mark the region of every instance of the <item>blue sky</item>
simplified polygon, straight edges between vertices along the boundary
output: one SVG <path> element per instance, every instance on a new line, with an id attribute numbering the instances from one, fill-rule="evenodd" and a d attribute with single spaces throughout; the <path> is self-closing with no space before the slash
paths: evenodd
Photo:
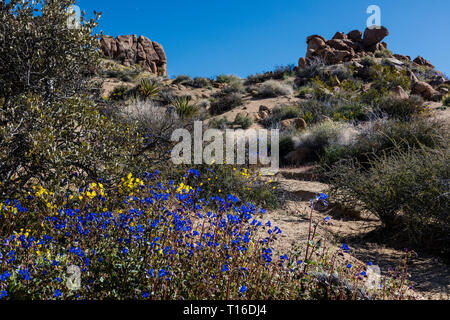
<path id="1" fill-rule="evenodd" d="M 298 58 L 306 54 L 306 37 L 313 34 L 320 34 L 329 40 L 337 31 L 348 32 L 354 29 L 364 30 L 368 16 L 366 10 L 369 5 L 378 5 L 381 9 L 381 24 L 389 28 L 390 34 L 385 40 L 388 44 L 388 48 L 394 52 L 414 57 L 421 55 L 432 62 L 439 70 L 450 76 L 450 1 L 446 0 L 413 1 L 401 0 L 372 1 L 358 0 L 280 0 L 276 1 L 254 0 L 193 0 L 189 1 L 169 0 L 162 1 L 142 0 L 117 1 L 113 0 L 77 0 L 77 4 L 90 15 L 94 9 L 103 12 L 99 28 L 106 34 L 112 35 L 131 34 L 144 35 L 164 46 L 168 60 L 168 76 L 183 75 L 213 77 L 222 73 L 243 76 L 270 70 L 279 65 L 297 64 Z"/>

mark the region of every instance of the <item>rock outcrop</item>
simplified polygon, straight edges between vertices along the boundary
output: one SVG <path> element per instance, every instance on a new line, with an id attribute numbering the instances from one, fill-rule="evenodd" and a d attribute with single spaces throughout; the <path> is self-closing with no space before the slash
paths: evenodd
<path id="1" fill-rule="evenodd" d="M 413 62 L 419 65 L 424 66 L 431 68 L 434 68 L 434 65 L 433 65 L 428 61 L 422 57 L 420 56 L 419 56 L 413 60 Z"/>
<path id="2" fill-rule="evenodd" d="M 167 75 L 167 59 L 163 47 L 158 42 L 153 42 L 145 36 L 127 35 L 123 35 L 115 38 L 111 36 L 102 36 L 100 43 L 100 48 L 106 56 L 117 61 L 126 66 L 138 64 L 145 70 L 157 74 L 165 76 Z"/>
<path id="3" fill-rule="evenodd" d="M 387 44 L 381 41 L 389 34 L 388 28 L 383 27 L 377 28 L 367 28 L 364 33 L 358 30 L 354 30 L 346 34 L 342 32 L 337 32 L 332 39 L 327 41 L 325 38 L 319 35 L 314 35 L 307 37 L 307 44 L 308 44 L 306 56 L 299 59 L 298 68 L 302 69 L 307 65 L 309 60 L 316 58 L 320 58 L 328 65 L 351 61 L 366 55 L 372 55 L 377 50 L 387 49 Z"/>

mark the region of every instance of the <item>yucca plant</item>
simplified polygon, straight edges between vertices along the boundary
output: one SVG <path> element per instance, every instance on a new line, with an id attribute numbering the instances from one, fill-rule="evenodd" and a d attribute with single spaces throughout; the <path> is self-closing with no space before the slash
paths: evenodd
<path id="1" fill-rule="evenodd" d="M 160 89 L 157 82 L 149 79 L 142 79 L 139 86 L 139 90 L 141 95 L 144 99 L 152 99 L 158 96 L 160 91 Z"/>
<path id="2" fill-rule="evenodd" d="M 191 118 L 196 115 L 199 111 L 199 107 L 195 104 L 191 104 L 191 96 L 182 96 L 175 98 L 172 102 L 172 103 L 176 109 L 176 111 L 179 117 L 183 119 L 187 119 Z"/>

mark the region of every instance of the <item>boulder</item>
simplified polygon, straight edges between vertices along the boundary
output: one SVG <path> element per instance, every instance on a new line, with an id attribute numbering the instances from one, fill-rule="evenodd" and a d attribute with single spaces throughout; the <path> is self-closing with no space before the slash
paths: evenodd
<path id="1" fill-rule="evenodd" d="M 394 87 L 396 88 L 391 89 L 391 92 L 393 96 L 400 100 L 407 100 L 409 97 L 405 90 L 400 86 Z"/>
<path id="2" fill-rule="evenodd" d="M 433 68 L 434 68 L 434 65 L 433 65 L 428 61 L 422 57 L 420 56 L 416 57 L 413 61 L 415 63 L 419 65 L 428 67 Z"/>
<path id="3" fill-rule="evenodd" d="M 307 66 L 307 62 L 305 58 L 304 57 L 300 57 L 302 58 L 299 58 L 298 63 L 298 67 L 299 69 L 303 69 Z"/>
<path id="4" fill-rule="evenodd" d="M 407 62 L 411 61 L 411 57 L 409 56 L 402 55 L 398 54 L 393 54 L 394 57 L 399 60 Z"/>
<path id="5" fill-rule="evenodd" d="M 337 32 L 333 37 L 332 39 L 335 40 L 344 40 L 348 39 L 347 35 L 345 33 L 341 32 Z"/>
<path id="6" fill-rule="evenodd" d="M 437 100 L 439 95 L 440 95 L 431 85 L 425 82 L 421 81 L 417 81 L 412 85 L 411 92 L 413 94 L 417 94 L 421 96 L 426 100 L 430 101 Z"/>
<path id="7" fill-rule="evenodd" d="M 317 51 L 323 49 L 327 46 L 326 44 L 326 40 L 322 37 L 318 35 L 312 35 L 314 36 L 310 36 L 307 38 L 308 50 L 312 50 Z"/>
<path id="8" fill-rule="evenodd" d="M 389 31 L 386 27 L 380 26 L 381 27 L 376 28 L 378 27 L 366 28 L 366 29 L 363 36 L 363 41 L 362 39 L 363 45 L 367 48 L 372 47 L 381 42 L 385 37 L 389 35 Z"/>
<path id="9" fill-rule="evenodd" d="M 294 127 L 297 129 L 302 130 L 306 129 L 307 127 L 306 121 L 302 118 L 292 118 L 294 119 L 290 119 L 282 120 L 280 124 L 281 126 L 281 130 L 284 130 L 289 128 Z"/>
<path id="10" fill-rule="evenodd" d="M 362 40 L 362 32 L 358 30 L 354 30 L 350 32 L 347 35 L 349 39 L 355 42 L 361 42 Z"/>

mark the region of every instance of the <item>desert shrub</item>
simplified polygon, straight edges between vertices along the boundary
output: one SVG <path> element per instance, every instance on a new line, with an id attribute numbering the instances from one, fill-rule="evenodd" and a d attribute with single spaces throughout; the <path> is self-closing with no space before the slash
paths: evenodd
<path id="1" fill-rule="evenodd" d="M 279 149 L 280 161 L 283 163 L 285 156 L 295 149 L 295 143 L 291 135 L 282 135 L 280 136 L 279 145 Z"/>
<path id="2" fill-rule="evenodd" d="M 450 251 L 447 245 L 450 239 L 449 198 L 449 184 L 450 172 L 448 164 L 450 160 L 448 149 L 423 149 L 401 151 L 397 150 L 388 155 L 377 157 L 370 161 L 370 170 L 362 170 L 361 165 L 356 161 L 341 162 L 333 167 L 329 174 L 332 194 L 348 205 L 361 205 L 381 219 L 385 228 L 390 232 L 390 236 L 403 245 L 407 244 L 415 249 L 424 248 L 450 259 Z"/>
<path id="3" fill-rule="evenodd" d="M 211 80 L 207 78 L 203 77 L 196 77 L 189 83 L 192 87 L 197 88 L 206 88 L 211 87 Z"/>
<path id="4" fill-rule="evenodd" d="M 378 58 L 387 58 L 392 57 L 392 53 L 391 51 L 387 49 L 382 49 L 384 50 L 376 50 L 374 53 L 375 57 Z"/>
<path id="5" fill-rule="evenodd" d="M 373 111 L 385 114 L 392 118 L 408 121 L 413 117 L 422 114 L 426 111 L 423 100 L 420 96 L 416 95 L 412 95 L 407 99 L 399 99 L 395 97 L 391 96 L 385 96 L 381 98 L 376 106 Z"/>
<path id="6" fill-rule="evenodd" d="M 261 123 L 266 127 L 269 128 L 276 127 L 283 120 L 297 118 L 302 116 L 303 114 L 301 109 L 300 106 L 299 106 L 293 105 L 295 106 L 286 106 L 276 107 L 272 109 L 272 114 L 271 112 L 270 116 L 265 119 L 263 119 Z"/>
<path id="7" fill-rule="evenodd" d="M 268 80 L 262 84 L 258 92 L 258 95 L 262 97 L 273 97 L 290 95 L 293 93 L 293 89 L 291 85 L 278 81 L 272 80 Z"/>
<path id="8" fill-rule="evenodd" d="M 240 80 L 238 81 L 234 81 L 229 83 L 225 85 L 221 91 L 221 94 L 224 95 L 235 93 L 236 94 L 240 94 L 245 92 L 245 88 L 241 81 Z"/>
<path id="9" fill-rule="evenodd" d="M 191 103 L 191 96 L 183 96 L 175 98 L 172 102 L 174 106 L 178 115 L 181 119 L 189 119 L 193 117 L 198 114 L 199 110 L 199 107 L 195 104 Z"/>
<path id="10" fill-rule="evenodd" d="M 209 108 L 211 104 L 211 101 L 208 99 L 202 99 L 196 104 L 200 107 L 199 108 L 205 109 L 205 110 Z"/>
<path id="11" fill-rule="evenodd" d="M 221 129 L 226 129 L 230 128 L 233 124 L 233 122 L 229 121 L 227 118 L 223 117 L 219 118 L 214 118 L 209 122 L 209 126 L 212 128 Z"/>
<path id="12" fill-rule="evenodd" d="M 161 103 L 165 105 L 170 104 L 176 97 L 175 90 L 172 88 L 162 86 L 159 92 L 157 101 L 158 100 Z"/>
<path id="13" fill-rule="evenodd" d="M 179 84 L 184 85 L 189 82 L 192 81 L 191 77 L 187 75 L 178 75 L 173 81 L 174 84 Z"/>
<path id="14" fill-rule="evenodd" d="M 125 82 L 133 82 L 138 75 L 139 75 L 140 71 L 136 69 L 131 69 L 125 68 L 120 70 L 114 69 L 109 69 L 102 71 L 102 75 L 105 77 L 110 78 L 115 78 Z"/>
<path id="15" fill-rule="evenodd" d="M 353 75 L 353 74 L 352 70 L 348 67 L 343 65 L 339 65 L 335 66 L 332 66 L 331 70 L 330 71 L 330 78 L 332 77 L 336 77 L 339 81 L 343 81 L 345 80 L 352 79 Z"/>
<path id="16" fill-rule="evenodd" d="M 113 101 L 121 101 L 126 100 L 129 96 L 129 92 L 130 88 L 124 85 L 120 85 L 120 86 L 114 88 L 109 95 L 108 99 L 112 100 Z"/>
<path id="17" fill-rule="evenodd" d="M 297 77 L 301 79 L 305 79 L 307 80 L 312 79 L 316 77 L 323 79 L 327 78 L 326 66 L 324 62 L 321 58 L 311 58 L 313 59 L 308 59 L 307 64 L 304 68 L 297 71 Z"/>
<path id="18" fill-rule="evenodd" d="M 271 73 L 271 78 L 273 79 L 282 80 L 286 80 L 290 77 L 295 76 L 295 72 L 294 71 L 295 65 L 291 64 L 290 65 L 282 66 L 275 66 L 274 70 Z"/>
<path id="19" fill-rule="evenodd" d="M 227 84 L 229 84 L 233 82 L 240 82 L 241 80 L 241 78 L 235 75 L 228 75 L 222 74 L 217 76 L 215 81 L 218 83 Z"/>
<path id="20" fill-rule="evenodd" d="M 305 85 L 298 88 L 297 92 L 297 96 L 302 99 L 304 99 L 308 97 L 308 95 L 311 95 L 312 90 L 311 86 L 307 85 Z"/>
<path id="21" fill-rule="evenodd" d="M 450 107 L 450 95 L 446 95 L 448 96 L 444 96 L 442 100 L 442 104 L 447 107 Z"/>
<path id="22" fill-rule="evenodd" d="M 27 2 L 22 5 L 21 1 L 0 2 L 0 20 L 2 24 L 0 31 L 0 42 L 7 45 L 0 45 L 0 95 L 6 99 L 25 92 L 42 95 L 47 98 L 72 96 L 76 93 L 89 87 L 89 75 L 95 71 L 100 60 L 100 55 L 97 49 L 98 41 L 90 34 L 97 24 L 97 19 L 88 20 L 83 14 L 82 29 L 71 29 L 67 27 L 68 16 L 65 9 L 75 2 L 71 0 L 63 0 L 61 1 L 41 1 Z"/>
<path id="23" fill-rule="evenodd" d="M 417 149 L 423 147 L 434 149 L 445 147 L 448 136 L 441 122 L 434 121 L 427 119 L 417 118 L 412 121 L 404 122 L 396 120 L 378 120 L 371 123 L 359 131 L 352 143 L 348 145 L 342 145 L 332 144 L 325 148 L 324 154 L 321 158 L 321 163 L 325 170 L 331 170 L 331 166 L 343 159 L 355 159 L 362 167 L 367 169 L 370 165 L 370 160 L 372 160 L 377 156 L 388 155 L 395 150 L 399 150 L 404 151 L 410 149 Z"/>
<path id="24" fill-rule="evenodd" d="M 253 118 L 249 116 L 244 115 L 241 113 L 239 113 L 236 117 L 234 121 L 234 124 L 239 126 L 243 129 L 248 129 L 254 122 Z"/>
<path id="25" fill-rule="evenodd" d="M 364 66 L 369 67 L 371 67 L 377 65 L 377 62 L 375 58 L 370 56 L 365 56 L 361 58 L 359 62 Z"/>
<path id="26" fill-rule="evenodd" d="M 299 136 L 295 137 L 296 147 L 307 148 L 310 152 L 311 159 L 318 159 L 324 152 L 327 147 L 333 145 L 347 146 L 352 144 L 356 136 L 356 132 L 353 127 L 344 123 L 329 121 L 323 121 L 325 122 L 318 123 L 310 127 Z"/>
<path id="27" fill-rule="evenodd" d="M 53 186 L 55 193 L 62 193 L 75 184 L 82 185 L 102 179 L 115 180 L 125 172 L 151 167 L 153 161 L 150 155 L 154 144 L 160 142 L 157 136 L 148 136 L 123 118 L 116 109 L 94 104 L 98 98 L 88 85 L 85 70 L 97 67 L 97 41 L 92 31 L 96 21 L 81 21 L 82 28 L 78 30 L 68 29 L 66 9 L 74 1 L 27 1 L 20 5 L 15 1 L 6 4 L 2 1 L 0 13 L 2 21 L 8 21 L 4 28 L 0 28 L 0 38 L 8 41 L 13 46 L 1 46 L 1 68 L 8 67 L 9 71 L 1 72 L 1 94 L 4 98 L 0 119 L 0 198 L 25 197 L 34 183 L 46 187 Z M 22 50 L 23 55 L 16 55 L 16 50 Z M 22 78 L 29 71 L 30 77 Z M 10 56 L 11 61 L 2 61 Z M 50 89 L 47 80 L 52 80 Z"/>
<path id="28" fill-rule="evenodd" d="M 409 90 L 410 88 L 410 79 L 407 75 L 405 70 L 398 71 L 398 70 L 391 66 L 375 65 L 370 68 L 370 75 L 373 82 L 373 87 L 378 90 L 382 92 L 386 92 L 398 86 L 404 87 L 402 89 Z"/>
<path id="29" fill-rule="evenodd" d="M 212 115 L 216 115 L 224 113 L 237 107 L 243 104 L 242 95 L 235 93 L 231 93 L 233 94 L 229 94 L 222 96 L 218 97 L 217 100 L 216 100 L 211 103 L 210 112 Z"/>
<path id="30" fill-rule="evenodd" d="M 286 80 L 290 77 L 295 76 L 294 67 L 295 69 L 295 67 L 292 63 L 291 65 L 283 66 L 276 66 L 273 71 L 270 71 L 253 75 L 248 76 L 246 80 L 245 81 L 245 85 L 253 85 L 264 82 L 268 80 L 274 79 L 279 80 Z"/>
<path id="31" fill-rule="evenodd" d="M 345 95 L 338 95 L 340 94 L 333 95 L 327 94 L 328 90 L 318 88 L 312 92 L 314 92 L 314 98 L 302 102 L 301 107 L 303 113 L 302 117 L 309 123 L 315 123 L 327 118 L 333 119 L 337 121 L 364 121 L 368 119 L 368 116 L 371 112 L 372 108 L 367 104 L 357 98 L 349 97 Z"/>

